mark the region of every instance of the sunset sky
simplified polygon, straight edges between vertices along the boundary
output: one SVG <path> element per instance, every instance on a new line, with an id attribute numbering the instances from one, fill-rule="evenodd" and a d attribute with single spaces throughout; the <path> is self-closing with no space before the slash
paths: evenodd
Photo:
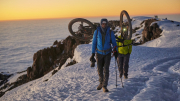
<path id="1" fill-rule="evenodd" d="M 130 15 L 142 15 L 163 14 L 180 14 L 180 0 L 0 0 L 0 21 L 5 20 L 11 20 L 32 19 L 38 19 L 57 18 L 61 18 L 82 17 L 88 17 L 107 16 L 119 16 L 119 15 L 122 10 L 126 10 Z"/>

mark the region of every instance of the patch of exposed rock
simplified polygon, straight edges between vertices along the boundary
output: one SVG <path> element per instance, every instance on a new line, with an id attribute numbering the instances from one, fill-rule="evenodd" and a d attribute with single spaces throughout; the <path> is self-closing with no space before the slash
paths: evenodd
<path id="1" fill-rule="evenodd" d="M 43 76 L 53 69 L 58 66 L 60 68 L 58 68 L 59 70 L 64 63 L 65 63 L 68 58 L 73 58 L 74 54 L 74 51 L 77 46 L 77 45 L 82 44 L 86 44 L 90 42 L 86 42 L 80 41 L 76 39 L 71 36 L 68 36 L 65 40 L 61 41 L 55 41 L 53 45 L 49 48 L 48 48 L 41 50 L 40 50 L 34 54 L 33 59 L 33 65 L 27 69 L 27 77 L 31 80 L 36 79 Z"/>
<path id="2" fill-rule="evenodd" d="M 13 74 L 1 74 L 0 72 L 0 86 L 8 81 L 8 78 Z"/>
<path id="3" fill-rule="evenodd" d="M 141 23 L 145 23 L 145 25 L 144 29 L 142 33 L 142 40 L 143 42 L 141 43 L 144 43 L 151 40 L 155 39 L 161 36 L 160 33 L 161 35 L 162 31 L 159 27 L 157 23 L 154 23 L 152 26 L 151 23 L 157 21 L 156 19 L 149 19 L 144 21 Z"/>

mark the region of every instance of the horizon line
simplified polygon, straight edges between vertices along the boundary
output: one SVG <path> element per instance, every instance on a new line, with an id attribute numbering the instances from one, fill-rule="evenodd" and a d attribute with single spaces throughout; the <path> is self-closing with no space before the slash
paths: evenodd
<path id="1" fill-rule="evenodd" d="M 112 15 L 110 16 L 89 16 L 75 17 L 66 17 L 52 18 L 39 18 L 25 19 L 18 19 L 4 20 L 0 20 L 0 22 L 13 21 L 22 21 L 35 20 L 48 20 L 53 19 L 51 20 L 56 19 L 64 19 L 77 18 L 89 18 L 102 17 L 116 17 L 121 15 Z M 145 16 L 152 15 L 150 16 L 155 15 L 153 16 L 158 15 L 176 15 L 180 14 L 180 13 L 171 13 L 173 14 L 169 13 L 167 14 L 148 14 L 134 15 L 129 15 L 132 16 Z"/>

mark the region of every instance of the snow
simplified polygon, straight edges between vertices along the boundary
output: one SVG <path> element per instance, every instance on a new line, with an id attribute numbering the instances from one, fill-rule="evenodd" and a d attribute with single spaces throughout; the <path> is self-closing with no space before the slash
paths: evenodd
<path id="1" fill-rule="evenodd" d="M 151 17 L 147 17 L 141 16 L 137 16 L 132 18 L 133 19 L 132 22 L 132 29 L 136 28 L 137 27 L 141 27 L 141 25 L 140 24 L 145 20 L 153 18 Z"/>
<path id="2" fill-rule="evenodd" d="M 27 71 L 26 71 L 22 73 L 17 73 L 12 75 L 14 76 L 10 76 L 12 77 L 8 78 L 8 82 L 6 83 L 11 83 L 15 82 L 18 78 L 19 77 L 25 74 L 27 74 Z"/>
<path id="3" fill-rule="evenodd" d="M 67 59 L 66 64 L 74 59 L 79 63 L 66 67 L 61 68 L 58 72 L 51 76 L 52 71 L 43 77 L 37 79 L 15 88 L 10 91 L 6 92 L 0 99 L 2 101 L 12 101 L 17 100 L 24 101 L 33 100 L 31 101 L 52 100 L 63 100 L 67 101 L 76 100 L 74 101 L 81 100 L 102 101 L 106 100 L 111 101 L 117 100 L 124 101 L 171 101 L 180 101 L 180 50 L 180 28 L 173 23 L 167 20 L 168 21 L 157 21 L 156 23 L 163 29 L 162 36 L 157 39 L 150 41 L 143 45 L 138 46 L 134 46 L 130 57 L 129 70 L 129 79 L 123 79 L 124 88 L 123 89 L 119 77 L 118 80 L 118 84 L 117 89 L 115 85 L 116 83 L 115 61 L 114 57 L 111 59 L 110 70 L 109 84 L 108 85 L 109 92 L 105 93 L 101 90 L 95 90 L 99 83 L 98 79 L 98 75 L 96 66 L 93 68 L 90 67 L 90 63 L 89 59 L 91 55 L 91 48 L 92 44 L 85 44 L 77 46 L 73 59 Z M 134 21 L 133 26 L 138 26 L 143 20 L 148 19 L 145 17 L 135 17 L 140 20 L 136 23 Z M 43 81 L 47 79 L 49 81 Z"/>

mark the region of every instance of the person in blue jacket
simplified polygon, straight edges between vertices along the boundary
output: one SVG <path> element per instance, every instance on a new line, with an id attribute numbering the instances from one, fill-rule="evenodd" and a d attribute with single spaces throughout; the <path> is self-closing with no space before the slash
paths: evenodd
<path id="1" fill-rule="evenodd" d="M 92 56 L 90 57 L 90 61 L 96 60 L 94 59 L 95 53 L 96 51 L 97 68 L 98 73 L 99 77 L 99 81 L 100 83 L 97 88 L 97 90 L 101 90 L 103 87 L 103 91 L 105 92 L 108 92 L 107 85 L 108 85 L 109 73 L 109 69 L 111 57 L 111 50 L 112 52 L 111 43 L 113 47 L 115 47 L 116 52 L 114 54 L 117 58 L 117 49 L 116 47 L 117 45 L 114 33 L 113 31 L 110 31 L 110 27 L 108 25 L 108 20 L 106 19 L 101 19 L 100 26 L 98 27 L 97 28 L 94 33 L 93 37 L 92 46 Z"/>

